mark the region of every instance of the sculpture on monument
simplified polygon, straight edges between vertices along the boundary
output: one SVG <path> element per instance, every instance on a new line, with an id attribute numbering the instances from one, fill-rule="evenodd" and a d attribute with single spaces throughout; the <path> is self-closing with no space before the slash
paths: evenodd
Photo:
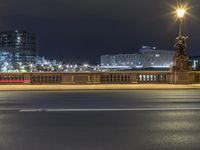
<path id="1" fill-rule="evenodd" d="M 176 38 L 176 42 L 175 47 L 176 50 L 175 55 L 173 59 L 173 63 L 172 70 L 174 72 L 180 72 L 191 71 L 192 68 L 191 67 L 189 63 L 187 54 L 186 53 L 186 46 L 187 48 L 186 40 L 189 38 L 184 36 L 180 36 Z"/>

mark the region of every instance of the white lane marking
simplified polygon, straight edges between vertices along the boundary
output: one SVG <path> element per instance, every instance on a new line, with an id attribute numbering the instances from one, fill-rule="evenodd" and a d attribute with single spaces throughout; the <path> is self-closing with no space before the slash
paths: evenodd
<path id="1" fill-rule="evenodd" d="M 97 108 L 86 109 L 82 108 L 84 109 L 20 109 L 19 112 L 112 112 L 116 111 L 114 112 L 121 111 L 175 111 L 192 110 L 200 110 L 200 108 L 115 108 L 111 109 Z"/>
<path id="2" fill-rule="evenodd" d="M 44 112 L 48 110 L 49 109 L 21 109 L 18 111 L 23 112 Z"/>
<path id="3" fill-rule="evenodd" d="M 0 111 L 19 111 L 21 109 L 13 108 L 3 108 L 5 109 L 0 109 Z"/>

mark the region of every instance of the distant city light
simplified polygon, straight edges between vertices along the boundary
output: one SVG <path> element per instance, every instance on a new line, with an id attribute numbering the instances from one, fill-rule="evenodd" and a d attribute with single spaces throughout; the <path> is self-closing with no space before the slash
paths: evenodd
<path id="1" fill-rule="evenodd" d="M 86 67 L 90 66 L 87 64 L 82 65 L 85 67 Z"/>

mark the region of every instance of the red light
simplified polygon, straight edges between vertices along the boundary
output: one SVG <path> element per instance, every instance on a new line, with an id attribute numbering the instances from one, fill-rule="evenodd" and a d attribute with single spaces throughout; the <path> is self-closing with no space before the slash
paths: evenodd
<path id="1" fill-rule="evenodd" d="M 30 80 L 0 80 L 0 83 L 30 83 L 32 81 Z"/>

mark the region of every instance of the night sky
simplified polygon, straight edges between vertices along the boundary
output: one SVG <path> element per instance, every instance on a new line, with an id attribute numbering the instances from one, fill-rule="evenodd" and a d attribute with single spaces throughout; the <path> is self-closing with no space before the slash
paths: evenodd
<path id="1" fill-rule="evenodd" d="M 176 4 L 176 0 L 0 0 L 0 31 L 18 29 L 36 33 L 38 37 L 38 43 L 39 55 L 52 59 L 53 58 L 70 61 L 81 61 L 93 63 L 98 63 L 100 55 L 105 54 L 132 53 L 136 52 L 142 45 L 146 45 L 155 46 L 161 49 L 173 49 L 174 41 L 175 37 L 178 33 L 178 27 L 176 19 L 169 13 L 173 11 L 172 4 Z M 187 16 L 187 20 L 184 24 L 184 33 L 189 34 L 188 49 L 188 53 L 191 55 L 200 55 L 200 4 L 200 0 L 191 0 L 189 4 L 192 7 L 189 11 L 193 16 Z"/>

